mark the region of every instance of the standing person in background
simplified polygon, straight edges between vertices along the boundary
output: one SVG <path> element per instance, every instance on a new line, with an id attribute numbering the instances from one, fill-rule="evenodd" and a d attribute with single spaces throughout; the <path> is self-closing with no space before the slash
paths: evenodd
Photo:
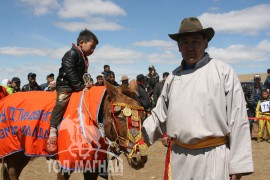
<path id="1" fill-rule="evenodd" d="M 13 90 L 14 93 L 21 91 L 20 84 L 21 86 L 21 83 L 20 78 L 16 77 L 13 77 L 11 81 L 11 83 Z"/>
<path id="2" fill-rule="evenodd" d="M 6 90 L 8 94 L 12 94 L 14 90 L 13 90 L 11 81 L 8 79 L 4 79 L 2 82 L 2 86 L 5 87 Z"/>
<path id="3" fill-rule="evenodd" d="M 262 89 L 261 93 L 261 97 L 259 101 L 258 102 L 256 109 L 256 118 L 259 118 L 259 127 L 258 138 L 257 142 L 262 142 L 263 140 L 263 138 L 265 127 L 267 132 L 268 137 L 267 142 L 270 143 L 270 121 L 268 120 L 266 120 L 263 118 L 270 119 L 270 115 L 269 108 L 270 99 L 268 91 L 266 89 Z"/>
<path id="4" fill-rule="evenodd" d="M 155 67 L 152 64 L 150 67 L 149 65 L 148 71 L 149 69 L 149 73 L 146 76 L 146 80 L 145 85 L 147 93 L 148 92 L 150 99 L 151 107 L 150 107 L 151 109 L 155 107 L 155 103 L 153 98 L 153 94 L 155 85 L 159 82 L 159 76 L 157 72 L 156 71 Z"/>
<path id="5" fill-rule="evenodd" d="M 50 91 L 49 86 L 50 82 L 54 81 L 54 74 L 52 73 L 46 76 L 46 80 L 47 82 L 43 84 L 40 85 L 41 89 L 45 91 Z"/>
<path id="6" fill-rule="evenodd" d="M 104 75 L 103 74 L 99 74 L 96 78 L 97 82 L 96 81 L 95 86 L 104 86 L 105 85 L 104 82 Z"/>
<path id="7" fill-rule="evenodd" d="M 261 81 L 261 78 L 259 74 L 255 74 L 254 77 L 254 85 L 252 86 L 250 86 L 245 95 L 246 95 L 247 104 L 249 111 L 249 116 L 252 118 L 254 118 L 256 114 L 256 109 L 258 102 L 261 97 L 261 90 L 263 89 L 263 85 Z M 250 126 L 250 133 L 252 136 L 252 132 L 254 120 L 252 119 L 249 120 Z"/>
<path id="8" fill-rule="evenodd" d="M 0 100 L 5 97 L 9 95 L 8 94 L 5 87 L 0 85 Z"/>
<path id="9" fill-rule="evenodd" d="M 269 93 L 270 87 L 270 69 L 267 69 L 267 75 L 266 79 L 264 83 L 264 87 L 268 90 Z"/>
<path id="10" fill-rule="evenodd" d="M 198 18 L 194 17 L 184 19 L 181 23 L 178 34 L 169 34 L 170 38 L 177 42 L 178 47 L 183 59 L 180 66 L 175 69 L 167 78 L 160 96 L 158 99 L 156 107 L 152 110 L 152 114 L 144 121 L 142 130 L 145 142 L 151 145 L 165 133 L 169 136 L 167 138 L 168 150 L 166 160 L 166 169 L 164 179 L 194 180 L 203 179 L 217 180 L 240 179 L 242 175 L 253 173 L 253 166 L 250 133 L 245 101 L 242 88 L 237 75 L 230 66 L 221 61 L 210 58 L 209 54 L 205 51 L 208 47 L 208 43 L 213 37 L 215 33 L 214 28 L 203 28 Z"/>
<path id="11" fill-rule="evenodd" d="M 22 91 L 42 91 L 41 87 L 37 84 L 36 79 L 36 74 L 31 72 L 30 72 L 27 77 L 29 82 L 29 83 L 25 85 L 22 87 Z"/>
<path id="12" fill-rule="evenodd" d="M 119 84 L 115 81 L 115 77 L 114 73 L 110 73 L 109 72 L 107 81 L 111 84 L 115 86 L 119 86 Z"/>
<path id="13" fill-rule="evenodd" d="M 156 106 L 156 103 L 161 93 L 165 82 L 169 74 L 168 72 L 164 72 L 163 74 L 163 78 L 161 82 L 157 83 L 155 86 L 153 95 L 154 107 Z"/>
<path id="14" fill-rule="evenodd" d="M 88 72 L 88 60 L 87 56 L 90 56 L 94 51 L 98 42 L 97 37 L 89 30 L 85 29 L 80 32 L 77 41 L 77 47 L 74 43 L 70 50 L 66 52 L 62 59 L 62 62 L 56 82 L 56 86 L 57 96 L 55 106 L 53 109 L 50 121 L 50 132 L 49 137 L 47 143 L 47 149 L 49 153 L 53 153 L 57 152 L 57 127 L 61 122 L 63 118 L 64 113 L 70 99 L 72 92 L 76 92 L 84 90 L 85 91 L 90 88 L 89 84 L 85 84 L 83 79 L 83 75 Z"/>
<path id="15" fill-rule="evenodd" d="M 121 80 L 121 85 L 124 85 L 129 86 L 129 79 L 127 75 L 123 75 L 122 77 L 121 75 L 121 79 L 120 82 Z"/>
<path id="16" fill-rule="evenodd" d="M 108 78 L 109 74 L 113 74 L 115 76 L 114 72 L 110 70 L 110 66 L 108 65 L 104 65 L 103 69 L 104 67 L 104 71 L 100 74 L 103 74 L 106 81 L 107 79 L 108 81 Z"/>
<path id="17" fill-rule="evenodd" d="M 138 94 L 137 93 L 139 103 L 144 107 L 144 109 L 148 115 L 150 112 L 150 98 L 146 90 L 145 89 L 145 85 L 146 77 L 142 74 L 138 74 L 140 75 L 137 75 L 135 84 L 131 83 L 129 85 L 131 88 L 136 90 Z M 132 86 L 134 87 L 131 87 Z"/>

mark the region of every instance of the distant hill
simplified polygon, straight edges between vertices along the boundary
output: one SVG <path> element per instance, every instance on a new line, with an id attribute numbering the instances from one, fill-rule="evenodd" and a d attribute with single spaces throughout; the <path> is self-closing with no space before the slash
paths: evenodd
<path id="1" fill-rule="evenodd" d="M 241 82 L 249 82 L 253 80 L 255 74 L 239 74 L 238 76 Z M 265 83 L 264 82 L 267 76 L 267 73 L 258 73 L 261 77 L 261 82 Z"/>

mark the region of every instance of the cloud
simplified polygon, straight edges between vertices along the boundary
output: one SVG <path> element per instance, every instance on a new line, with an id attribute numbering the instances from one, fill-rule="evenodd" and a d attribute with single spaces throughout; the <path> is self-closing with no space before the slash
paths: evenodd
<path id="1" fill-rule="evenodd" d="M 25 4 L 26 6 L 30 6 L 33 10 L 34 15 L 37 16 L 41 16 L 47 14 L 60 7 L 60 5 L 57 0 L 19 0 L 21 4 Z"/>
<path id="2" fill-rule="evenodd" d="M 181 59 L 177 56 L 177 53 L 169 51 L 165 51 L 164 53 L 155 53 L 147 55 L 146 57 L 149 62 L 153 64 L 179 64 Z"/>
<path id="3" fill-rule="evenodd" d="M 58 13 L 61 18 L 82 18 L 87 19 L 90 17 L 98 15 L 105 16 L 125 16 L 126 12 L 120 7 L 114 3 L 110 1 L 100 0 L 82 0 L 78 1 L 72 0 L 65 0 L 63 4 L 63 6 Z"/>
<path id="4" fill-rule="evenodd" d="M 47 57 L 51 59 L 60 59 L 69 48 L 65 47 L 64 48 L 52 49 L 44 49 L 34 48 L 16 47 L 1 47 L 0 50 L 0 54 L 20 57 L 25 56 L 37 56 Z"/>
<path id="5" fill-rule="evenodd" d="M 270 59 L 270 41 L 265 40 L 261 42 L 258 45 L 253 47 L 240 44 L 233 45 L 229 46 L 228 47 L 223 49 L 223 48 L 210 47 L 208 52 L 209 52 L 212 57 L 216 58 L 228 63 L 232 63 L 251 62 L 258 62 L 265 61 Z"/>
<path id="6" fill-rule="evenodd" d="M 134 44 L 135 46 L 150 47 L 161 47 L 167 49 L 175 49 L 175 45 L 176 46 L 174 42 L 165 41 L 161 40 L 153 40 L 149 41 L 145 41 L 135 42 Z"/>
<path id="7" fill-rule="evenodd" d="M 256 35 L 261 32 L 264 31 L 269 31 L 270 29 L 270 4 L 263 4 L 259 5 L 240 10 L 227 12 L 228 13 L 205 13 L 198 17 L 201 21 L 205 28 L 206 27 L 212 27 L 216 30 L 215 31 L 224 33 L 237 34 Z"/>
<path id="8" fill-rule="evenodd" d="M 59 22 L 55 23 L 55 27 L 56 26 L 63 29 L 70 31 L 75 32 L 82 30 L 84 28 L 90 29 L 93 30 L 106 30 L 111 31 L 123 29 L 123 27 L 122 26 L 118 24 L 103 18 L 94 18 L 86 22 Z"/>
<path id="9" fill-rule="evenodd" d="M 127 64 L 136 63 L 143 57 L 143 53 L 136 51 L 133 50 L 120 48 L 114 47 L 110 45 L 105 45 L 100 48 L 95 50 L 94 54 L 91 57 L 91 61 L 102 63 L 107 63 L 109 62 L 115 64 Z"/>

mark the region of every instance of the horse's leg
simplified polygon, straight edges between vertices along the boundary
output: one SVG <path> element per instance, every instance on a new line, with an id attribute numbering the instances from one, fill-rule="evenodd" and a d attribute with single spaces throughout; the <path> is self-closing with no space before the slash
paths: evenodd
<path id="1" fill-rule="evenodd" d="M 87 171 L 83 173 L 84 177 L 84 180 L 89 180 L 89 179 L 93 180 L 97 180 L 98 176 L 98 173 L 97 172 L 93 173 L 92 173 L 88 171 Z"/>
<path id="2" fill-rule="evenodd" d="M 61 169 L 57 174 L 57 180 L 69 180 L 70 176 L 72 172 L 73 171 L 69 171 Z"/>
<path id="3" fill-rule="evenodd" d="M 25 156 L 23 151 L 16 153 L 9 156 L 5 158 L 5 162 L 7 165 L 7 170 L 11 180 L 18 180 L 21 173 L 23 169 L 28 163 L 30 161 L 31 157 Z"/>

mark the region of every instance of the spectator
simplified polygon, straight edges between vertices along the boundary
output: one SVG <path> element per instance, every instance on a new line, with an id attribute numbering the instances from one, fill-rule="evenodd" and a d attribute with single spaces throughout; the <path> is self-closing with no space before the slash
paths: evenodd
<path id="1" fill-rule="evenodd" d="M 250 86 L 246 93 L 246 100 L 249 111 L 248 110 L 249 114 L 250 112 L 249 117 L 255 117 L 255 113 L 258 102 L 261 96 L 261 89 L 263 89 L 263 84 L 261 82 L 261 78 L 259 74 L 255 74 L 254 77 L 254 86 Z M 254 120 L 251 119 L 249 122 L 250 122 L 250 132 L 252 135 L 252 132 Z"/>
<path id="2" fill-rule="evenodd" d="M 124 85 L 129 86 L 129 79 L 127 75 L 124 75 L 122 76 L 120 82 L 121 80 L 121 85 Z"/>
<path id="3" fill-rule="evenodd" d="M 269 93 L 270 87 L 270 69 L 267 69 L 267 75 L 266 79 L 264 83 L 264 87 L 268 90 Z"/>
<path id="4" fill-rule="evenodd" d="M 152 64 L 150 67 L 149 65 L 148 71 L 149 69 L 149 73 L 146 76 L 146 83 L 145 85 L 147 93 L 149 94 L 151 107 L 149 108 L 153 109 L 155 106 L 155 102 L 153 96 L 154 89 L 155 85 L 159 82 L 159 76 L 156 71 L 154 66 Z"/>
<path id="5" fill-rule="evenodd" d="M 107 81 L 111 84 L 115 86 L 119 86 L 119 84 L 115 81 L 115 77 L 114 73 L 108 73 L 108 77 Z"/>
<path id="6" fill-rule="evenodd" d="M 47 82 L 43 84 L 40 85 L 41 89 L 45 91 L 50 91 L 49 86 L 50 82 L 54 81 L 54 75 L 52 72 L 50 75 L 49 73 L 46 77 Z"/>
<path id="7" fill-rule="evenodd" d="M 50 132 L 49 137 L 47 143 L 47 149 L 49 153 L 55 153 L 57 150 L 57 126 L 61 123 L 66 108 L 69 102 L 72 92 L 76 92 L 84 90 L 85 91 L 90 88 L 89 84 L 85 84 L 83 78 L 84 74 L 88 72 L 88 60 L 87 56 L 90 56 L 94 51 L 98 42 L 97 37 L 89 30 L 85 29 L 80 32 L 77 41 L 77 45 L 73 44 L 70 50 L 65 53 L 62 59 L 62 63 L 59 69 L 59 74 L 57 78 L 56 83 L 57 96 L 55 106 L 53 109 L 50 121 Z"/>
<path id="8" fill-rule="evenodd" d="M 96 78 L 97 82 L 96 81 L 95 86 L 104 86 L 104 75 L 103 74 L 99 74 Z"/>
<path id="9" fill-rule="evenodd" d="M 29 83 L 25 85 L 22 87 L 22 91 L 42 91 L 41 87 L 37 84 L 36 79 L 36 74 L 31 72 L 30 72 L 27 77 L 29 82 Z"/>
<path id="10" fill-rule="evenodd" d="M 93 78 L 90 78 L 90 84 L 89 82 L 90 88 L 95 85 L 94 82 Z"/>
<path id="11" fill-rule="evenodd" d="M 268 120 L 264 120 L 264 118 L 266 118 L 270 119 L 270 115 L 269 108 L 270 99 L 268 91 L 266 89 L 262 89 L 261 92 L 262 92 L 260 100 L 258 102 L 256 110 L 256 118 L 259 118 L 259 127 L 258 138 L 258 142 L 262 142 L 263 140 L 263 138 L 265 127 L 267 132 L 268 137 L 267 142 L 270 143 L 270 121 Z M 263 104 L 264 103 L 266 104 Z"/>
<path id="12" fill-rule="evenodd" d="M 145 86 L 146 77 L 142 74 L 138 74 L 136 78 L 136 82 L 134 84 L 133 81 L 129 84 L 129 86 L 131 89 L 135 89 L 138 93 L 138 100 L 141 105 L 142 106 L 143 106 L 145 110 L 149 115 L 150 111 L 150 99 L 148 94 L 145 89 L 144 84 Z"/>
<path id="13" fill-rule="evenodd" d="M 164 72 L 163 75 L 163 80 L 155 85 L 153 96 L 153 103 L 154 103 L 153 105 L 155 108 L 156 104 L 156 103 L 160 95 L 163 88 L 165 82 L 169 74 L 168 72 Z"/>
<path id="14" fill-rule="evenodd" d="M 108 76 L 109 74 L 113 74 L 115 76 L 114 72 L 110 70 L 110 66 L 108 65 L 104 65 L 104 71 L 100 74 L 103 74 L 105 79 L 108 80 Z"/>
<path id="15" fill-rule="evenodd" d="M 13 77 L 11 81 L 12 85 L 11 83 L 13 90 L 14 93 L 21 91 L 20 84 L 21 86 L 21 83 L 20 78 L 16 77 Z"/>
<path id="16" fill-rule="evenodd" d="M 142 131 L 145 141 L 149 146 L 162 137 L 166 131 L 168 136 L 167 141 L 168 148 L 166 160 L 166 172 L 163 179 L 179 179 L 183 180 L 200 179 L 234 179 L 232 180 L 240 179 L 242 175 L 252 173 L 254 170 L 253 166 L 251 142 L 250 137 L 248 120 L 242 88 L 237 75 L 229 65 L 223 62 L 210 57 L 206 51 L 209 42 L 213 37 L 215 33 L 213 28 L 203 28 L 198 18 L 194 17 L 190 17 L 182 20 L 178 33 L 173 34 L 169 34 L 169 37 L 176 42 L 183 59 L 180 64 L 167 78 L 156 106 L 152 111 L 152 114 L 144 121 Z"/>
<path id="17" fill-rule="evenodd" d="M 52 91 L 52 92 L 56 90 L 56 81 L 54 80 L 50 82 L 47 88 L 46 87 L 44 91 Z"/>
<path id="18" fill-rule="evenodd" d="M 9 95 L 8 94 L 5 87 L 0 85 L 0 100 L 5 97 Z"/>
<path id="19" fill-rule="evenodd" d="M 2 82 L 2 86 L 5 87 L 6 90 L 8 94 L 12 94 L 13 93 L 13 89 L 11 83 L 12 82 L 8 79 L 4 79 Z"/>

